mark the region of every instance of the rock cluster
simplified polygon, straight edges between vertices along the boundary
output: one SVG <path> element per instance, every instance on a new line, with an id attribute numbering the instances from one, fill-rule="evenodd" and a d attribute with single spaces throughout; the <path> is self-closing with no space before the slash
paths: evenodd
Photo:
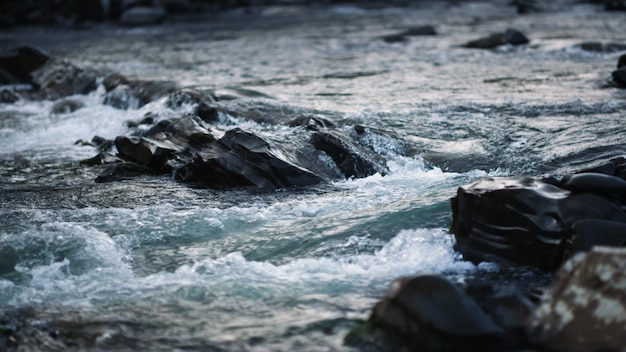
<path id="1" fill-rule="evenodd" d="M 596 244 L 609 245 L 620 245 L 626 241 L 626 214 L 623 210 L 626 193 L 626 164 L 624 158 L 616 158 L 597 167 L 563 177 L 560 181 L 553 178 L 538 179 L 527 177 L 494 177 L 482 179 L 470 185 L 459 188 L 452 202 L 453 221 L 450 230 L 457 239 L 456 249 L 464 254 L 465 258 L 474 261 L 510 261 L 520 264 L 535 266 L 544 269 L 553 270 L 574 253 L 588 250 Z"/>
<path id="2" fill-rule="evenodd" d="M 626 344 L 626 320 L 626 248 L 597 247 L 588 253 L 576 256 L 562 267 L 550 289 L 537 304 L 530 294 L 524 294 L 479 283 L 471 283 L 462 287 L 454 284 L 442 276 L 426 274 L 399 279 L 393 282 L 387 295 L 377 303 L 368 319 L 344 338 L 346 343 L 365 351 L 558 351 L 566 352 L 599 351 L 623 351 Z"/>

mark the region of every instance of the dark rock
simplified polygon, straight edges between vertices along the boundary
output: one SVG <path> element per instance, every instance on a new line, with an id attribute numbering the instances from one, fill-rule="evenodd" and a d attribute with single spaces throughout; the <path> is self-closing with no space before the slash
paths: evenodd
<path id="1" fill-rule="evenodd" d="M 615 82 L 620 86 L 622 87 L 626 87 L 626 68 L 624 67 L 623 67 L 619 69 L 612 72 L 612 77 Z"/>
<path id="2" fill-rule="evenodd" d="M 115 146 L 122 158 L 147 166 L 155 172 L 163 172 L 166 164 L 168 160 L 173 158 L 174 153 L 181 150 L 181 147 L 167 140 L 160 141 L 141 137 L 132 137 L 118 136 L 115 140 Z"/>
<path id="3" fill-rule="evenodd" d="M 387 35 L 382 37 L 383 41 L 384 41 L 387 43 L 393 43 L 406 42 L 407 40 L 406 36 L 399 34 L 393 34 L 391 35 Z"/>
<path id="4" fill-rule="evenodd" d="M 161 7 L 156 7 L 138 6 L 129 9 L 123 12 L 119 19 L 119 23 L 126 25 L 149 25 L 156 24 L 160 23 L 164 21 L 166 17 L 166 11 Z"/>
<path id="5" fill-rule="evenodd" d="M 616 172 L 616 163 L 612 161 L 607 161 L 591 167 L 580 171 L 577 173 L 597 173 L 614 176 Z"/>
<path id="6" fill-rule="evenodd" d="M 618 61 L 617 68 L 620 69 L 624 67 L 626 67 L 626 54 L 622 55 L 621 55 Z"/>
<path id="7" fill-rule="evenodd" d="M 102 137 L 98 136 L 94 136 L 91 141 L 92 145 L 96 146 L 97 147 L 99 151 L 107 151 L 111 149 L 114 145 L 114 141 L 112 140 L 106 139 Z"/>
<path id="8" fill-rule="evenodd" d="M 33 82 L 38 86 L 45 98 L 54 99 L 76 94 L 86 94 L 96 89 L 96 76 L 95 72 L 86 71 L 62 59 L 50 59 L 41 67 L 32 73 Z"/>
<path id="9" fill-rule="evenodd" d="M 526 177 L 489 177 L 458 189 L 457 196 L 452 199 L 453 222 L 449 231 L 455 235 L 457 241 L 455 248 L 463 254 L 465 258 L 476 262 L 485 261 L 510 261 L 521 264 L 530 265 L 553 271 L 563 260 L 566 243 L 570 239 L 572 226 L 579 221 L 587 219 L 594 219 L 626 222 L 626 214 L 612 201 L 599 195 L 590 193 L 575 193 L 535 179 Z"/>
<path id="10" fill-rule="evenodd" d="M 177 83 L 170 81 L 153 81 L 133 80 L 119 74 L 111 74 L 102 82 L 107 92 L 104 98 L 103 104 L 112 106 L 118 109 L 137 109 L 157 99 L 173 92 L 177 89 Z"/>
<path id="11" fill-rule="evenodd" d="M 364 126 L 360 125 L 356 124 L 358 125 L 354 125 L 354 130 L 357 134 L 361 135 L 366 132 L 366 128 Z"/>
<path id="12" fill-rule="evenodd" d="M 0 103 L 13 103 L 20 100 L 19 96 L 12 91 L 7 89 L 2 89 L 0 92 Z"/>
<path id="13" fill-rule="evenodd" d="M 142 125 L 150 125 L 154 123 L 154 119 L 155 117 L 152 113 L 148 112 L 141 120 L 137 121 L 127 121 L 126 124 L 129 128 L 134 128 L 138 127 Z"/>
<path id="14" fill-rule="evenodd" d="M 370 317 L 364 325 L 351 332 L 345 339 L 347 344 L 366 350 L 387 351 L 458 351 L 462 345 L 462 351 L 498 351 L 507 350 L 512 347 L 504 331 L 490 320 L 475 302 L 460 289 L 441 276 L 433 275 L 422 275 L 395 280 L 385 298 L 376 304 Z"/>
<path id="15" fill-rule="evenodd" d="M 74 112 L 84 107 L 84 103 L 77 100 L 68 98 L 61 100 L 54 104 L 51 110 L 51 114 L 65 114 Z"/>
<path id="16" fill-rule="evenodd" d="M 622 0 L 605 0 L 605 9 L 609 11 L 626 11 L 626 1 Z"/>
<path id="17" fill-rule="evenodd" d="M 316 184 L 323 181 L 320 177 L 278 156 L 267 141 L 251 133 L 237 128 L 229 131 L 216 143 L 211 144 L 199 151 L 193 161 L 187 164 L 177 171 L 176 177 L 182 181 L 200 184 L 205 186 L 221 188 L 225 187 L 254 186 L 263 189 L 273 189 Z"/>
<path id="18" fill-rule="evenodd" d="M 515 45 L 515 46 L 529 43 L 529 39 L 525 35 L 519 31 L 514 29 L 507 29 L 505 32 L 492 34 L 486 37 L 471 41 L 465 44 L 465 47 L 469 48 L 492 49 L 505 44 Z"/>
<path id="19" fill-rule="evenodd" d="M 540 12 L 541 9 L 540 9 L 535 0 L 514 0 L 512 5 L 516 6 L 517 12 L 517 13 L 521 14 L 525 14 L 537 12 Z"/>
<path id="20" fill-rule="evenodd" d="M 562 187 L 573 192 L 581 193 L 586 192 L 606 195 L 614 193 L 626 194 L 626 181 L 622 180 L 621 178 L 600 173 L 591 173 L 588 172 L 584 173 L 579 173 L 565 177 L 562 183 Z"/>
<path id="21" fill-rule="evenodd" d="M 171 93 L 166 100 L 165 105 L 170 108 L 179 108 L 184 105 L 194 105 L 202 103 L 215 103 L 215 98 L 210 92 L 198 90 L 199 89 L 184 88 Z"/>
<path id="22" fill-rule="evenodd" d="M 626 51 L 626 44 L 618 43 L 614 43 L 608 42 L 610 43 L 596 42 L 584 42 L 574 46 L 585 51 L 600 53 L 613 53 L 621 51 Z"/>
<path id="23" fill-rule="evenodd" d="M 308 130 L 317 131 L 324 128 L 334 128 L 335 124 L 331 121 L 321 116 L 311 115 L 301 115 L 289 121 L 288 125 L 291 127 L 297 127 L 299 126 L 304 127 Z"/>
<path id="24" fill-rule="evenodd" d="M 325 152 L 330 156 L 347 178 L 353 177 L 360 178 L 366 177 L 378 173 L 384 176 L 387 172 L 386 167 L 381 163 L 375 161 L 365 156 L 368 154 L 364 149 L 357 146 L 352 143 L 347 141 L 347 138 L 343 137 L 336 133 L 328 132 L 314 132 L 311 137 L 311 142 L 314 147 Z"/>
<path id="25" fill-rule="evenodd" d="M 50 59 L 49 55 L 40 49 L 30 46 L 21 46 L 16 48 L 11 52 L 5 55 L 0 56 L 0 84 L 13 84 L 22 83 L 31 84 L 33 83 L 31 75 L 33 72 L 39 69 Z"/>
<path id="26" fill-rule="evenodd" d="M 592 219 L 577 221 L 572 227 L 573 236 L 568 244 L 567 249 L 570 255 L 580 252 L 586 252 L 590 250 L 595 246 L 601 246 L 622 247 L 626 245 L 626 224 L 621 222 Z"/>
<path id="27" fill-rule="evenodd" d="M 123 162 L 110 165 L 96 178 L 95 182 L 100 183 L 118 181 L 135 178 L 136 177 L 152 174 L 153 172 L 151 169 L 143 165 L 131 162 Z"/>
<path id="28" fill-rule="evenodd" d="M 412 27 L 398 33 L 384 36 L 382 38 L 385 42 L 390 43 L 402 42 L 406 41 L 408 36 L 418 36 L 437 35 L 436 31 L 434 27 L 430 25 L 425 25 L 423 26 Z"/>
<path id="29" fill-rule="evenodd" d="M 528 323 L 529 334 L 536 345 L 551 351 L 575 352 L 592 351 L 622 351 L 626 345 L 626 335 L 623 330 L 626 325 L 626 256 L 626 249 L 619 248 L 596 247 L 587 253 L 575 256 L 560 269 L 544 303 L 533 313 Z"/>
<path id="30" fill-rule="evenodd" d="M 105 164 L 121 163 L 125 161 L 124 160 L 112 154 L 106 152 L 102 152 L 91 158 L 82 160 L 80 162 L 81 165 L 91 166 L 95 166 Z"/>
<path id="31" fill-rule="evenodd" d="M 194 114 L 201 118 L 204 121 L 208 123 L 213 123 L 219 121 L 219 114 L 217 108 L 209 105 L 205 103 L 199 103 L 194 109 Z"/>

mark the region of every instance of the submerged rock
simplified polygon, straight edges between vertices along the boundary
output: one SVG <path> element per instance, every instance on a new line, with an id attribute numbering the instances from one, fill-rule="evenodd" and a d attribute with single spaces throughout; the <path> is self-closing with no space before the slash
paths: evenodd
<path id="1" fill-rule="evenodd" d="M 584 42 L 576 45 L 575 47 L 585 51 L 591 52 L 604 53 L 612 53 L 622 51 L 626 51 L 626 44 L 621 43 L 607 42 L 608 43 L 602 42 Z"/>
<path id="2" fill-rule="evenodd" d="M 54 104 L 51 110 L 51 114 L 66 114 L 74 112 L 84 107 L 84 103 L 74 99 L 62 99 Z"/>
<path id="3" fill-rule="evenodd" d="M 626 248 L 619 248 L 596 247 L 586 254 L 579 255 L 571 259 L 560 269 L 544 303 L 533 313 L 528 323 L 529 334 L 535 344 L 551 351 L 575 352 L 598 351 L 623 351 L 626 345 Z"/>
<path id="4" fill-rule="evenodd" d="M 395 280 L 386 296 L 376 304 L 369 318 L 364 324 L 353 331 L 346 338 L 344 342 L 365 351 L 498 351 L 509 350 L 514 346 L 503 329 L 495 324 L 467 294 L 444 278 L 437 275 L 420 275 Z"/>
<path id="5" fill-rule="evenodd" d="M 388 172 L 384 164 L 367 157 L 368 153 L 362 150 L 362 148 L 353 143 L 349 142 L 347 138 L 343 138 L 339 134 L 332 132 L 326 131 L 324 132 L 314 132 L 311 137 L 311 142 L 316 148 L 325 152 L 330 156 L 347 178 L 352 177 L 360 178 L 370 176 L 377 173 L 384 175 Z"/>
<path id="6" fill-rule="evenodd" d="M 615 82 L 616 83 L 620 86 L 622 87 L 626 87 L 626 68 L 624 67 L 623 67 L 619 69 L 612 72 L 612 77 Z"/>
<path id="7" fill-rule="evenodd" d="M 508 44 L 516 46 L 525 44 L 529 43 L 529 39 L 521 32 L 515 29 L 508 29 L 503 32 L 499 33 L 495 33 L 485 37 L 475 40 L 468 42 L 463 46 L 469 48 L 492 49 L 502 45 Z"/>
<path id="8" fill-rule="evenodd" d="M 48 99 L 56 99 L 67 96 L 77 94 L 86 94 L 96 89 L 96 73 L 91 71 L 82 69 L 63 59 L 54 58 L 49 60 L 41 67 L 32 73 L 33 83 L 39 87 L 39 94 Z"/>
<path id="9" fill-rule="evenodd" d="M 387 35 L 382 37 L 383 40 L 388 43 L 402 42 L 407 40 L 407 37 L 414 36 L 427 36 L 436 35 L 437 33 L 434 27 L 430 25 L 426 25 L 422 26 L 412 27 L 398 33 Z"/>
<path id="10" fill-rule="evenodd" d="M 173 92 L 177 89 L 177 83 L 170 81 L 152 81 L 134 80 L 116 73 L 106 77 L 103 84 L 107 92 L 104 98 L 103 104 L 112 106 L 118 109 L 137 109 L 153 101 Z"/>
<path id="11" fill-rule="evenodd" d="M 626 215 L 617 203 L 606 196 L 604 186 L 593 182 L 599 178 L 612 177 L 600 174 L 579 174 L 571 177 L 565 184 L 570 190 L 560 188 L 553 184 L 527 177 L 493 177 L 482 179 L 470 185 L 459 188 L 456 196 L 452 200 L 453 221 L 449 231 L 455 235 L 457 242 L 455 246 L 467 259 L 478 262 L 483 261 L 510 261 L 521 264 L 530 265 L 554 271 L 571 250 L 570 246 L 574 238 L 573 227 L 579 221 L 592 219 L 626 223 Z M 596 241 L 605 242 L 599 236 Z M 622 192 L 620 187 L 614 192 Z"/>

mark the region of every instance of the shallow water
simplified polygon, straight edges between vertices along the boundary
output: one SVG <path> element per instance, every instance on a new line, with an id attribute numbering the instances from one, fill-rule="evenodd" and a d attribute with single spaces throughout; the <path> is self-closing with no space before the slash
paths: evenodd
<path id="1" fill-rule="evenodd" d="M 127 28 L 104 24 L 80 30 L 28 28 L 0 33 L 2 48 L 30 42 L 81 66 L 119 72 L 144 79 L 170 79 L 184 86 L 210 87 L 241 98 L 222 103 L 232 114 L 222 114 L 216 128 L 222 131 L 238 126 L 257 133 L 288 151 L 303 132 L 283 124 L 301 113 L 319 113 L 347 132 L 357 123 L 369 128 L 363 141 L 388 161 L 389 175 L 330 182 L 311 188 L 265 192 L 246 190 L 220 191 L 192 188 L 165 177 L 147 177 L 110 184 L 93 183 L 100 169 L 80 166 L 78 161 L 96 155 L 93 148 L 74 145 L 74 141 L 99 135 L 109 139 L 128 132 L 125 122 L 154 111 L 161 119 L 181 113 L 167 109 L 161 99 L 136 110 L 121 111 L 102 105 L 103 88 L 89 95 L 74 97 L 86 106 L 70 114 L 51 114 L 52 101 L 0 104 L 0 250 L 0 325 L 10 327 L 21 326 L 21 343 L 29 350 L 61 350 L 70 343 L 82 350 L 136 350 L 321 351 L 350 350 L 341 343 L 347 331 L 366 316 L 394 278 L 422 272 L 440 273 L 459 283 L 478 277 L 509 285 L 530 286 L 545 283 L 547 276 L 527 268 L 507 268 L 489 262 L 475 266 L 453 251 L 454 238 L 446 233 L 451 220 L 449 200 L 460 186 L 488 175 L 565 173 L 626 153 L 623 119 L 626 92 L 606 85 L 621 52 L 588 52 L 574 46 L 584 41 L 626 42 L 624 16 L 589 5 L 558 2 L 547 12 L 519 17 L 507 2 L 420 3 L 407 8 L 313 7 L 271 7 L 217 14 L 199 22 L 172 22 L 159 27 Z M 485 51 L 462 48 L 461 43 L 510 27 L 518 28 L 531 38 L 530 45 Z M 412 37 L 405 43 L 386 44 L 380 37 L 422 24 L 435 24 L 438 36 Z"/>

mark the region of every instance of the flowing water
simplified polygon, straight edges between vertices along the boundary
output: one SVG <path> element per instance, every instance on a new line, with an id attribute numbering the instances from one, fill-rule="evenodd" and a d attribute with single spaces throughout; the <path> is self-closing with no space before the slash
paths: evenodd
<path id="1" fill-rule="evenodd" d="M 626 43 L 626 17 L 589 4 L 559 1 L 548 12 L 519 16 L 507 2 L 421 2 L 408 7 L 269 7 L 216 14 L 202 20 L 173 22 L 157 27 L 130 28 L 102 25 L 81 29 L 25 28 L 0 33 L 3 49 L 30 42 L 79 65 L 146 79 L 169 79 L 183 86 L 209 87 L 244 96 L 225 103 L 232 114 L 221 114 L 217 129 L 243 127 L 287 149 L 308 132 L 285 126 L 285 122 L 302 113 L 314 113 L 334 121 L 343 132 L 360 123 L 368 129 L 363 141 L 388 161 L 389 175 L 328 182 L 318 186 L 272 192 L 197 189 L 164 177 L 147 177 L 100 185 L 93 181 L 101 169 L 81 166 L 79 161 L 97 154 L 93 148 L 73 144 L 96 135 L 109 138 L 129 132 L 125 121 L 139 119 L 149 111 L 162 118 L 175 114 L 160 99 L 137 110 L 119 110 L 102 105 L 103 88 L 87 96 L 76 96 L 86 107 L 69 114 L 50 114 L 53 101 L 0 104 L 0 323 L 3 329 L 20 329 L 20 343 L 27 350 L 125 350 L 324 351 L 351 350 L 341 340 L 366 315 L 396 277 L 425 272 L 440 273 L 459 283 L 478 277 L 504 284 L 529 286 L 545 283 L 545 275 L 527 268 L 507 268 L 491 263 L 473 265 L 452 249 L 454 238 L 446 233 L 451 220 L 449 201 L 459 187 L 486 175 L 536 175 L 568 172 L 626 153 L 625 92 L 606 84 L 621 52 L 588 52 L 575 45 L 588 41 Z M 462 43 L 512 26 L 531 38 L 529 45 L 483 50 L 462 48 Z M 434 25 L 439 35 L 408 38 L 404 43 L 386 43 L 380 37 L 426 23 Z"/>

